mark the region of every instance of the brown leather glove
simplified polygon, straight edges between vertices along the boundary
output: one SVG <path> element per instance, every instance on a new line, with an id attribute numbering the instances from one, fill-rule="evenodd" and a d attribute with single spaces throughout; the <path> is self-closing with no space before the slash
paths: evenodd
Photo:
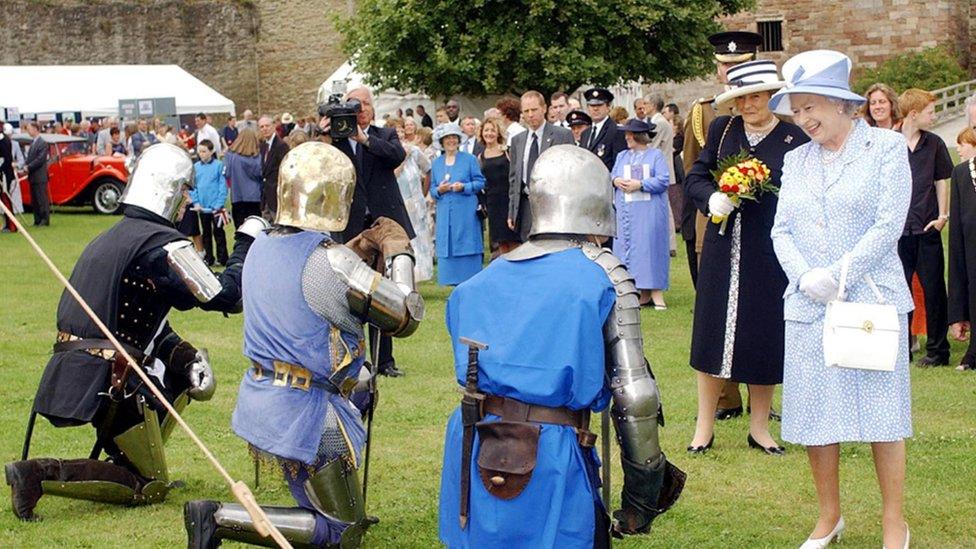
<path id="1" fill-rule="evenodd" d="M 375 269 L 380 270 L 384 264 L 386 258 L 404 252 L 412 253 L 408 236 L 404 229 L 397 222 L 385 217 L 378 217 L 370 227 L 345 244 L 364 260 L 363 261 Z"/>

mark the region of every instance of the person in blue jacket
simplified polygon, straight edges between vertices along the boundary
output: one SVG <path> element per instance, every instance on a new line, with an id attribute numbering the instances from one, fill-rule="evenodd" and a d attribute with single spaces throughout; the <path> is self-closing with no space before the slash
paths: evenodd
<path id="1" fill-rule="evenodd" d="M 431 183 L 430 194 L 437 201 L 436 218 L 435 249 L 438 260 L 438 282 L 442 285 L 457 285 L 478 273 L 482 268 L 484 247 L 482 225 L 477 212 L 479 202 L 477 195 L 485 187 L 485 180 L 475 156 L 458 150 L 463 133 L 456 123 L 447 123 L 438 127 L 436 137 L 443 149 L 443 154 L 434 160 L 431 170 Z"/>
<path id="2" fill-rule="evenodd" d="M 205 262 L 209 265 L 214 265 L 214 241 L 216 245 L 216 261 L 221 265 L 226 265 L 228 258 L 225 231 L 226 215 L 225 204 L 227 196 L 227 187 L 223 173 L 224 169 L 222 161 L 214 157 L 214 144 L 209 140 L 204 139 L 198 144 L 197 151 L 199 159 L 194 165 L 195 181 L 196 185 L 190 194 L 194 207 L 199 213 Z"/>
<path id="3" fill-rule="evenodd" d="M 609 172 L 597 155 L 574 145 L 555 145 L 541 154 L 534 166 L 528 195 L 534 217 L 529 240 L 453 290 L 447 305 L 446 320 L 453 346 L 456 378 L 466 390 L 460 408 L 448 419 L 440 496 L 439 539 L 450 548 L 591 548 L 608 546 L 611 524 L 600 495 L 599 462 L 594 447 L 596 436 L 589 431 L 590 412 L 603 410 L 611 402 L 623 467 L 622 508 L 614 512 L 612 528 L 619 535 L 649 532 L 653 519 L 670 508 L 683 490 L 685 474 L 666 460 L 658 440 L 658 425 L 663 422 L 657 385 L 643 353 L 637 287 L 624 265 L 600 244 L 616 231 Z"/>

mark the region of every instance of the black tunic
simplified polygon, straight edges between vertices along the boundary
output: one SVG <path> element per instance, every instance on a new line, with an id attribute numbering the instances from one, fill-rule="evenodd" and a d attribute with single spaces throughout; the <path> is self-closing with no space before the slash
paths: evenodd
<path id="1" fill-rule="evenodd" d="M 970 172 L 973 160 L 957 164 L 952 173 L 950 187 L 950 211 L 948 267 L 948 320 L 950 324 L 963 321 L 972 321 L 976 313 L 976 188 Z M 971 363 L 976 356 L 976 338 L 970 336 L 970 343 L 963 362 Z"/>
<path id="2" fill-rule="evenodd" d="M 165 364 L 169 352 L 162 347 L 162 338 L 167 337 L 167 347 L 171 352 L 173 343 L 181 340 L 163 323 L 170 308 L 185 310 L 196 307 L 233 313 L 240 305 L 240 276 L 244 257 L 251 241 L 250 237 L 239 237 L 227 268 L 219 277 L 224 290 L 206 304 L 200 304 L 168 264 L 164 245 L 185 238 L 173 226 L 161 218 L 139 208 L 127 207 L 124 217 L 117 224 L 88 244 L 75 265 L 69 280 L 98 316 L 121 342 L 143 351 L 154 342 L 154 355 L 161 357 Z M 55 352 L 48 362 L 39 384 L 34 403 L 35 410 L 59 427 L 77 425 L 92 421 L 107 400 L 101 397 L 109 386 L 109 362 L 82 351 Z M 62 295 L 57 312 L 57 330 L 83 338 L 103 339 L 103 335 L 66 290 Z"/>
<path id="3" fill-rule="evenodd" d="M 765 192 L 758 202 L 744 201 L 730 216 L 724 236 L 719 234 L 720 225 L 709 223 L 706 230 L 700 264 L 693 326 L 690 365 L 696 370 L 750 384 L 771 385 L 782 383 L 784 347 L 783 295 L 788 281 L 775 255 L 770 234 L 776 211 L 777 197 Z M 699 210 L 707 215 L 709 198 L 718 188 L 710 172 L 717 168 L 718 160 L 745 150 L 765 163 L 771 169 L 771 183 L 779 187 L 785 153 L 809 140 L 799 127 L 782 121 L 754 148 L 749 145 L 741 117 L 722 116 L 715 119 L 708 130 L 708 141 L 685 179 L 685 191 Z M 733 319 L 729 318 L 730 286 L 733 270 L 732 260 L 734 225 L 741 224 L 737 296 L 737 313 Z M 731 372 L 722 372 L 726 341 L 726 327 L 729 320 L 735 320 L 734 338 L 731 348 Z"/>
<path id="4" fill-rule="evenodd" d="M 491 243 L 506 242 L 520 242 L 519 235 L 510 229 L 507 224 L 509 203 L 509 171 L 510 161 L 505 153 L 496 157 L 488 158 L 480 156 L 482 172 L 486 180 L 485 189 L 489 234 Z"/>

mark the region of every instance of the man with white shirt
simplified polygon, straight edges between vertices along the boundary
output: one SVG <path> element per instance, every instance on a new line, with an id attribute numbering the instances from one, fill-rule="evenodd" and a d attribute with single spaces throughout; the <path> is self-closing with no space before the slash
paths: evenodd
<path id="1" fill-rule="evenodd" d="M 591 88 L 584 93 L 588 111 L 592 121 L 593 125 L 583 133 L 581 143 L 589 150 L 598 156 L 610 172 L 612 171 L 614 163 L 618 154 L 627 148 L 624 132 L 618 131 L 617 124 L 608 116 L 614 97 L 610 91 L 604 88 Z"/>
<path id="2" fill-rule="evenodd" d="M 509 175 L 509 209 L 508 224 L 511 229 L 519 232 L 523 241 L 527 240 L 531 227 L 532 218 L 528 200 L 528 189 L 533 167 L 540 154 L 551 146 L 563 144 L 575 144 L 571 130 L 550 124 L 546 120 L 547 107 L 544 96 L 536 91 L 527 91 L 521 97 L 521 116 L 526 129 L 512 139 Z"/>
<path id="3" fill-rule="evenodd" d="M 647 110 L 647 102 L 642 98 L 637 98 L 633 104 L 635 114 L 634 118 L 649 124 L 652 123 L 648 115 Z"/>
<path id="4" fill-rule="evenodd" d="M 550 96 L 550 103 L 556 114 L 556 120 L 554 124 L 565 128 L 569 128 L 566 118 L 571 109 L 570 108 L 568 95 L 562 91 L 557 91 Z"/>
<path id="5" fill-rule="evenodd" d="M 199 144 L 204 140 L 210 140 L 214 147 L 213 154 L 218 157 L 222 156 L 221 140 L 220 135 L 214 127 L 208 123 L 208 118 L 206 114 L 202 113 L 198 113 L 195 118 L 195 122 L 197 130 L 195 142 Z"/>
<path id="6" fill-rule="evenodd" d="M 465 136 L 459 150 L 477 156 L 484 150 L 484 145 L 477 139 L 478 123 L 477 119 L 472 116 L 464 116 L 461 121 L 460 125 L 461 129 Z"/>

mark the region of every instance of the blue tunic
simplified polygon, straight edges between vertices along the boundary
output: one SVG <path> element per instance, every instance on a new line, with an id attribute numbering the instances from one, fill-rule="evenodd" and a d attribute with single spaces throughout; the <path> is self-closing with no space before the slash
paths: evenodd
<path id="1" fill-rule="evenodd" d="M 243 270 L 244 315 L 244 355 L 273 371 L 273 361 L 277 360 L 299 365 L 312 371 L 314 381 L 326 383 L 341 353 L 334 352 L 340 336 L 353 360 L 347 376 L 357 376 L 363 363 L 362 343 L 355 334 L 341 333 L 309 307 L 302 291 L 302 273 L 310 255 L 328 236 L 315 232 L 300 232 L 293 235 L 270 237 L 261 232 L 250 249 Z M 232 420 L 233 431 L 258 449 L 289 460 L 296 460 L 310 465 L 316 463 L 326 415 L 333 409 L 341 422 L 357 462 L 366 436 L 358 412 L 345 398 L 313 386 L 307 391 L 298 388 L 273 386 L 271 376 L 255 379 L 253 367 L 244 374 Z"/>
<path id="2" fill-rule="evenodd" d="M 668 189 L 670 176 L 667 164 L 661 152 L 653 147 L 642 151 L 624 150 L 618 154 L 612 173 L 612 178 L 638 179 L 642 181 L 641 190 L 633 193 L 627 193 L 615 188 L 615 202 L 617 226 L 617 233 L 613 243 L 613 252 L 625 265 L 635 280 L 638 289 L 667 289 L 669 285 L 670 246 Z"/>
<path id="3" fill-rule="evenodd" d="M 615 302 L 614 289 L 604 270 L 575 248 L 529 260 L 514 262 L 500 258 L 455 290 L 447 303 L 447 324 L 453 343 L 456 379 L 463 385 L 467 366 L 467 347 L 457 341 L 462 336 L 489 344 L 489 348 L 480 354 L 479 388 L 485 392 L 543 406 L 599 410 L 607 406 L 610 394 L 605 385 L 603 324 Z M 596 453 L 581 448 L 571 427 L 542 424 L 536 467 L 524 491 L 512 500 L 501 500 L 489 494 L 479 478 L 476 461 L 479 444 L 476 432 L 471 470 L 470 521 L 463 531 L 459 522 L 461 423 L 459 410 L 455 410 L 447 425 L 440 499 L 439 528 L 441 541 L 450 547 L 592 548 L 593 544 L 595 506 L 599 504 Z M 487 415 L 485 421 L 497 420 L 497 416 Z"/>
<path id="4" fill-rule="evenodd" d="M 478 204 L 477 193 L 484 188 L 485 180 L 475 157 L 469 153 L 458 152 L 452 166 L 446 166 L 446 156 L 437 157 L 432 164 L 430 194 L 437 201 L 436 212 L 436 236 L 435 249 L 438 260 L 438 282 L 442 285 L 456 285 L 466 280 L 481 270 L 484 246 L 482 225 L 476 214 Z M 436 187 L 445 182 L 449 183 L 460 182 L 464 184 L 464 191 L 439 194 Z"/>

